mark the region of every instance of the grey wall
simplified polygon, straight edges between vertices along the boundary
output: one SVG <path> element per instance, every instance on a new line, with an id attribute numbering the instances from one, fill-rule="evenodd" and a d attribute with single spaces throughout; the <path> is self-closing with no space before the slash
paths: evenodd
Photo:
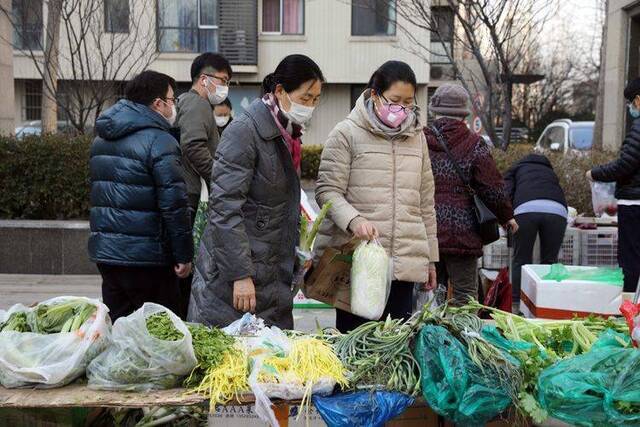
<path id="1" fill-rule="evenodd" d="M 90 262 L 87 251 L 87 243 L 89 235 L 89 222 L 77 221 L 33 221 L 5 220 L 0 222 L 0 274 L 99 274 L 94 264 Z"/>

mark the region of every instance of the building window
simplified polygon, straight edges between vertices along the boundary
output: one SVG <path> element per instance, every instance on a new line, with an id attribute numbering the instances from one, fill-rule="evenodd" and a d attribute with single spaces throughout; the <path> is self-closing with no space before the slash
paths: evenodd
<path id="1" fill-rule="evenodd" d="M 42 37 L 43 29 L 43 5 L 42 0 L 12 0 L 12 18 L 14 22 L 13 41 L 14 47 L 18 49 L 33 50 L 41 50 L 43 45 Z"/>
<path id="2" fill-rule="evenodd" d="M 262 33 L 268 33 L 294 35 L 299 35 L 304 34 L 304 0 L 263 0 L 262 5 Z"/>
<path id="3" fill-rule="evenodd" d="M 30 121 L 33 120 L 41 120 L 42 82 L 38 80 L 26 80 L 24 83 L 23 110 L 22 115 L 24 120 Z"/>
<path id="4" fill-rule="evenodd" d="M 431 64 L 451 64 L 449 56 L 453 54 L 452 50 L 454 33 L 454 11 L 448 7 L 431 7 L 433 31 L 431 31 L 430 38 Z"/>
<path id="5" fill-rule="evenodd" d="M 396 0 L 352 0 L 352 23 L 351 34 L 354 36 L 374 36 L 378 35 L 387 36 L 392 36 L 396 34 Z"/>
<path id="6" fill-rule="evenodd" d="M 163 52 L 218 52 L 219 48 L 218 19 L 218 0 L 158 0 L 158 51 Z"/>
<path id="7" fill-rule="evenodd" d="M 129 0 L 104 0 L 105 33 L 129 33 Z"/>

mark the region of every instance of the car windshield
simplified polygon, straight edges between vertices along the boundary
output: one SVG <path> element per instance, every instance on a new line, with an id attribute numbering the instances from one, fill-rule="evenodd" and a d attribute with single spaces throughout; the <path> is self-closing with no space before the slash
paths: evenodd
<path id="1" fill-rule="evenodd" d="M 571 144 L 574 149 L 581 150 L 589 150 L 592 148 L 593 140 L 593 127 L 573 127 L 570 132 Z"/>

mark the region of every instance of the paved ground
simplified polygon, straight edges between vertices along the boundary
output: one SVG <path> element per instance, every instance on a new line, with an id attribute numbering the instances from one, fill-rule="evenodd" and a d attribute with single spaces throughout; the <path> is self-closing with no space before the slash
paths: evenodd
<path id="1" fill-rule="evenodd" d="M 100 276 L 56 275 L 0 275 L 0 309 L 5 310 L 17 303 L 29 305 L 57 296 L 68 295 L 100 298 L 100 287 L 101 281 Z M 295 309 L 294 314 L 294 323 L 296 329 L 309 332 L 317 330 L 318 325 L 322 328 L 335 326 L 335 310 L 331 309 Z"/>

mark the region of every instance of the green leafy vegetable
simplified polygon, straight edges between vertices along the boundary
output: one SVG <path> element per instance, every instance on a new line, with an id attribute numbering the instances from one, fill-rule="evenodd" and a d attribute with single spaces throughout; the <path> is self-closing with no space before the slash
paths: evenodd
<path id="1" fill-rule="evenodd" d="M 163 311 L 147 317 L 146 324 L 149 333 L 156 338 L 166 341 L 176 341 L 180 340 L 185 336 L 175 326 L 167 313 Z"/>
<path id="2" fill-rule="evenodd" d="M 210 328 L 200 324 L 189 324 L 188 328 L 192 336 L 192 342 L 194 351 L 198 364 L 184 383 L 185 387 L 192 388 L 198 386 L 205 376 L 208 369 L 220 365 L 224 357 L 224 353 L 234 345 L 235 339 L 214 326 Z"/>

